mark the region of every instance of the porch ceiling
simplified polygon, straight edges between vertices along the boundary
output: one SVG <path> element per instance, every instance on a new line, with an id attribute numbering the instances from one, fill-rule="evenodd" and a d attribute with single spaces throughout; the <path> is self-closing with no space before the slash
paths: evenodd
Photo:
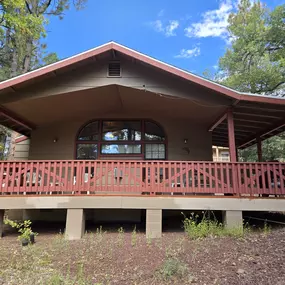
<path id="1" fill-rule="evenodd" d="M 185 119 L 185 128 L 187 128 L 187 122 L 192 121 L 200 125 L 211 126 L 220 115 L 225 113 L 230 106 L 221 104 L 206 103 L 198 100 L 175 97 L 118 85 L 109 85 L 107 86 L 61 94 L 54 96 L 32 98 L 3 104 L 8 112 L 9 116 L 0 116 L 0 123 L 28 136 L 33 125 L 38 126 L 71 120 L 89 120 L 93 118 L 113 118 L 117 116 L 128 118 L 151 118 L 156 119 L 160 117 L 177 118 Z M 262 140 L 285 131 L 285 105 L 246 101 L 236 101 L 233 107 L 235 131 L 236 146 L 240 148 L 244 148 L 256 143 L 256 136 Z M 214 145 L 228 147 L 228 138 L 227 121 L 225 118 L 212 132 L 212 141 Z M 32 124 L 23 123 L 21 120 L 14 120 L 13 112 Z"/>
<path id="2" fill-rule="evenodd" d="M 37 125 L 37 126 L 49 124 L 62 121 L 67 121 L 71 119 L 97 118 L 109 116 L 112 117 L 116 114 L 121 114 L 126 116 L 143 117 L 149 118 L 161 116 L 173 118 L 183 118 L 193 120 L 207 126 L 211 123 L 218 114 L 227 108 L 219 105 L 203 104 L 192 100 L 167 96 L 146 91 L 115 85 L 108 86 L 52 96 L 25 100 L 5 104 L 6 107 Z"/>
<path id="3" fill-rule="evenodd" d="M 233 111 L 235 131 L 236 146 L 239 148 L 245 148 L 256 143 L 256 138 L 260 137 L 261 141 L 285 131 L 285 105 L 270 104 L 240 101 L 233 107 Z M 227 122 L 226 118 L 212 131 L 213 143 L 215 145 L 228 147 L 228 133 Z"/>

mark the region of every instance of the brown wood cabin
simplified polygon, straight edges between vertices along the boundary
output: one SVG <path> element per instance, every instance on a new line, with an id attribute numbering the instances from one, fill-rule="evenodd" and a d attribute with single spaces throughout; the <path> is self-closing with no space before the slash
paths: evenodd
<path id="1" fill-rule="evenodd" d="M 0 102 L 1 106 L 0 123 L 21 134 L 17 141 L 14 161 L 4 161 L 0 163 L 0 228 L 4 210 L 31 219 L 50 219 L 57 218 L 52 211 L 62 208 L 66 213 L 66 232 L 70 239 L 80 238 L 84 229 L 87 210 L 93 210 L 92 217 L 98 218 L 98 209 L 104 210 L 107 219 L 115 219 L 122 214 L 126 218 L 139 219 L 140 215 L 129 214 L 128 210 L 146 210 L 146 233 L 151 237 L 161 237 L 162 210 L 223 210 L 226 226 L 242 225 L 242 211 L 252 210 L 261 211 L 285 211 L 285 164 L 277 162 L 262 162 L 262 141 L 285 130 L 285 100 L 281 98 L 241 93 L 155 59 L 111 41 L 101 46 L 9 80 L 0 83 Z M 237 149 L 246 147 L 257 144 L 259 162 L 253 163 L 237 162 Z M 231 162 L 212 162 L 212 145 L 229 148 Z"/>

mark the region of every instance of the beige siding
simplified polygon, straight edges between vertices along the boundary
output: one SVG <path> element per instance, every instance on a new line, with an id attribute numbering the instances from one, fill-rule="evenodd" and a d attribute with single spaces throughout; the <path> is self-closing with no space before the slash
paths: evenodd
<path id="1" fill-rule="evenodd" d="M 27 139 L 27 140 L 22 141 L 15 144 L 14 157 L 15 160 L 27 160 L 29 158 L 30 140 L 31 139 Z"/>
<path id="2" fill-rule="evenodd" d="M 179 119 L 158 118 L 148 116 L 145 114 L 141 118 L 147 117 L 153 119 L 162 125 L 165 130 L 168 140 L 168 160 L 201 160 L 212 161 L 212 149 L 211 134 L 207 131 L 207 127 L 190 121 Z M 86 122 L 93 118 L 86 118 L 86 120 L 80 121 L 68 122 L 42 127 L 35 130 L 32 134 L 30 153 L 29 159 L 41 159 L 45 160 L 52 159 L 58 159 L 62 160 L 75 158 L 75 138 L 80 127 Z M 131 117 L 130 116 L 114 114 L 108 114 L 109 118 Z M 188 139 L 188 143 L 184 144 L 184 139 Z M 54 138 L 58 139 L 56 143 L 54 143 Z"/>
<path id="3" fill-rule="evenodd" d="M 214 92 L 204 88 L 202 93 L 200 88 L 196 85 L 167 73 L 159 71 L 152 67 L 132 62 L 123 58 L 120 59 L 122 72 L 120 77 L 108 77 L 107 73 L 108 63 L 111 58 L 95 62 L 86 66 L 82 67 L 51 78 L 46 79 L 46 81 L 37 83 L 32 86 L 11 94 L 3 94 L 0 99 L 0 103 L 4 104 L 15 101 L 30 98 L 37 98 L 50 96 L 101 87 L 115 84 L 141 90 L 145 89 L 152 92 L 165 94 L 185 98 L 199 99 L 208 103 L 221 104 L 230 104 L 231 100 L 223 96 L 218 96 Z"/>

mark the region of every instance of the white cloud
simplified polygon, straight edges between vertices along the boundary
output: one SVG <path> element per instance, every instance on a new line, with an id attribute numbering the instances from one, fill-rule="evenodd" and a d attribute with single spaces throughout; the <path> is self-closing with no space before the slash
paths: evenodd
<path id="1" fill-rule="evenodd" d="M 228 19 L 230 14 L 233 10 L 235 6 L 235 1 L 228 0 L 224 0 L 220 4 L 218 9 L 214 10 L 209 10 L 202 14 L 202 21 L 191 24 L 189 27 L 185 28 L 185 35 L 188 37 L 196 37 L 200 38 L 207 37 L 220 37 L 226 40 L 228 40 L 229 35 L 227 29 L 228 23 Z"/>
<path id="2" fill-rule="evenodd" d="M 216 70 L 218 70 L 219 66 L 217 65 L 215 65 L 212 67 Z"/>
<path id="3" fill-rule="evenodd" d="M 150 23 L 150 24 L 154 29 L 155 31 L 160 32 L 164 32 L 164 28 L 163 27 L 162 22 L 161 20 L 157 20 L 155 21 Z"/>
<path id="4" fill-rule="evenodd" d="M 169 26 L 168 24 L 165 28 L 165 35 L 169 37 L 170 36 L 174 36 L 176 35 L 174 31 L 179 27 L 179 22 L 176 20 L 173 20 L 169 21 Z"/>
<path id="5" fill-rule="evenodd" d="M 158 16 L 159 17 L 163 17 L 165 12 L 165 10 L 163 9 L 159 11 Z"/>
<path id="6" fill-rule="evenodd" d="M 175 30 L 179 27 L 179 21 L 177 20 L 170 20 L 167 25 L 164 25 L 162 21 L 160 20 L 155 20 L 157 21 L 150 22 L 150 26 L 157 32 L 163 33 L 166 37 L 175 36 L 176 36 Z"/>
<path id="7" fill-rule="evenodd" d="M 201 47 L 195 47 L 192 49 L 182 49 L 179 54 L 174 57 L 178 58 L 190 58 L 199 56 L 201 51 L 200 48 Z"/>

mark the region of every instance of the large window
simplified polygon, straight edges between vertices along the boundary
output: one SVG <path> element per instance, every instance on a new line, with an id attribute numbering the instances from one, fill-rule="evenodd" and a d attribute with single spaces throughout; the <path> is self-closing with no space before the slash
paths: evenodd
<path id="1" fill-rule="evenodd" d="M 117 156 L 123 156 L 136 157 L 141 157 L 141 159 L 146 159 L 161 160 L 166 159 L 166 137 L 162 128 L 157 124 L 151 121 L 143 120 L 98 120 L 87 124 L 81 129 L 76 139 L 76 159 L 92 159 L 105 158 Z"/>

